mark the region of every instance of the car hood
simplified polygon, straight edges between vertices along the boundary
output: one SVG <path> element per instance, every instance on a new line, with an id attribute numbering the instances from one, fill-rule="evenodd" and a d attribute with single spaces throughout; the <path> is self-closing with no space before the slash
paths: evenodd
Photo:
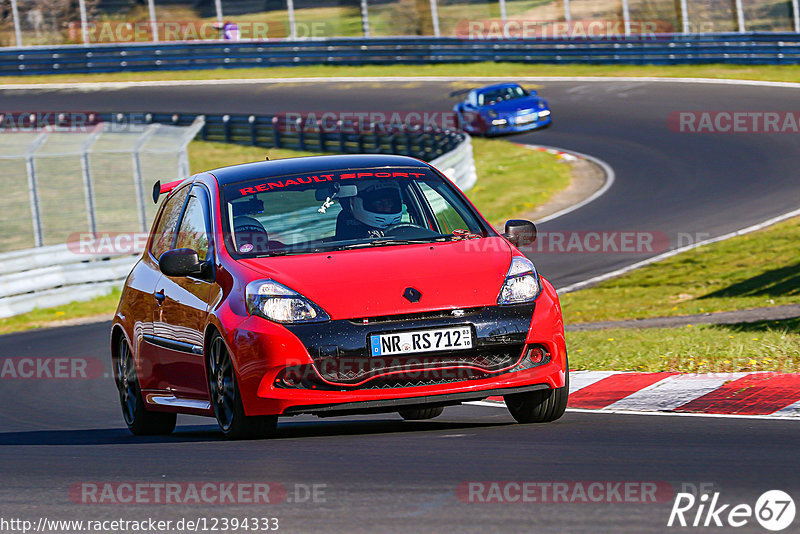
<path id="1" fill-rule="evenodd" d="M 499 113 L 510 113 L 525 109 L 532 109 L 535 111 L 539 111 L 538 104 L 542 99 L 537 96 L 528 96 L 530 97 L 519 98 L 500 102 L 491 106 L 486 106 L 482 109 L 487 110 L 493 110 Z"/>
<path id="2" fill-rule="evenodd" d="M 304 295 L 320 306 L 334 319 L 348 319 L 495 305 L 511 260 L 511 247 L 500 236 L 478 239 L 441 243 L 388 246 L 313 254 L 239 260 L 240 263 L 259 274 L 252 279 L 271 278 Z M 421 292 L 421 298 L 415 304 L 402 295 L 409 286 Z"/>

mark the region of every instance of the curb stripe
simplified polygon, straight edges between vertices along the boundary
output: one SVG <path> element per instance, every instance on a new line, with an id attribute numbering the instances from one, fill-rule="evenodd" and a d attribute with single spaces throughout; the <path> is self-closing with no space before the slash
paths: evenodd
<path id="1" fill-rule="evenodd" d="M 667 372 L 657 373 L 619 373 L 605 378 L 583 388 L 570 395 L 568 406 L 573 408 L 596 409 L 604 408 L 636 392 L 677 373 Z"/>
<path id="2" fill-rule="evenodd" d="M 607 409 L 618 410 L 671 411 L 711 392 L 722 386 L 727 382 L 741 378 L 748 375 L 748 373 L 731 373 L 717 375 L 691 374 L 673 375 L 612 404 Z"/>
<path id="3" fill-rule="evenodd" d="M 730 382 L 715 390 L 675 409 L 678 412 L 695 412 L 764 415 L 773 413 L 800 401 L 800 374 L 759 373 L 751 374 L 737 380 Z"/>

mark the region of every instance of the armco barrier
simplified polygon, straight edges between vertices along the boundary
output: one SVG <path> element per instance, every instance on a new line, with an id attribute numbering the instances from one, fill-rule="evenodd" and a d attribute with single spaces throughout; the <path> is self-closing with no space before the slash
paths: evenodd
<path id="1" fill-rule="evenodd" d="M 628 38 L 588 39 L 512 39 L 414 38 L 334 39 L 257 42 L 176 42 L 172 43 L 10 48 L 0 50 L 0 75 L 111 72 L 312 65 L 410 64 L 496 62 L 630 64 L 687 64 L 710 63 L 765 64 L 794 64 L 800 62 L 800 33 L 738 33 L 734 34 L 656 35 Z"/>
<path id="2" fill-rule="evenodd" d="M 339 123 L 335 129 L 309 128 L 302 122 L 287 130 L 274 116 L 238 115 L 207 115 L 199 136 L 206 140 L 266 147 L 281 147 L 320 152 L 405 154 L 431 162 L 463 190 L 469 189 L 477 181 L 470 137 L 463 132 L 413 129 L 385 131 L 378 125 L 346 125 Z M 21 314 L 37 308 L 58 306 L 77 300 L 85 300 L 108 293 L 112 288 L 119 286 L 137 260 L 137 255 L 110 255 L 106 253 L 80 254 L 65 244 L 0 254 L 0 318 Z M 123 113 L 99 115 L 103 121 L 129 126 L 133 123 L 147 124 L 154 123 L 181 125 L 192 124 L 198 115 L 184 114 Z"/>

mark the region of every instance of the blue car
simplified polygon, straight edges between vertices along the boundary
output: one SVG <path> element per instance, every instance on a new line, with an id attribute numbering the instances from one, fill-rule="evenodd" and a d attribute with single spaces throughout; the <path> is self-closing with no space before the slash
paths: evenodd
<path id="1" fill-rule="evenodd" d="M 529 91 L 515 83 L 501 83 L 464 91 L 456 91 L 451 96 L 467 93 L 466 99 L 454 106 L 459 125 L 463 130 L 471 134 L 489 136 L 527 131 L 547 126 L 551 123 L 551 114 L 547 101 L 537 95 L 535 91 Z"/>

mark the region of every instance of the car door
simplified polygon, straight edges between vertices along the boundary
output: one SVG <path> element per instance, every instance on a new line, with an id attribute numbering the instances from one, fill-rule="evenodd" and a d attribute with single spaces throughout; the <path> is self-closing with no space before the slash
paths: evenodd
<path id="1" fill-rule="evenodd" d="M 138 345 L 138 377 L 143 390 L 157 390 L 166 388 L 166 382 L 162 376 L 158 356 L 158 348 L 155 344 L 153 320 L 156 306 L 155 294 L 159 282 L 163 276 L 158 267 L 158 259 L 162 253 L 172 248 L 181 214 L 190 190 L 190 186 L 184 186 L 167 197 L 155 223 L 147 252 L 132 273 L 129 282 L 142 287 L 141 294 L 137 294 L 136 302 L 132 309 L 136 323 L 140 326 L 136 336 Z"/>
<path id="2" fill-rule="evenodd" d="M 156 297 L 157 301 L 154 319 L 154 335 L 157 340 L 160 370 L 167 386 L 176 396 L 190 398 L 207 398 L 207 387 L 203 351 L 205 327 L 211 300 L 218 295 L 219 287 L 213 280 L 190 276 L 174 277 L 162 275 L 157 285 Z M 185 205 L 172 249 L 189 248 L 195 250 L 202 261 L 208 261 L 213 265 L 214 254 L 210 221 L 209 194 L 204 186 L 198 184 L 193 186 Z"/>

